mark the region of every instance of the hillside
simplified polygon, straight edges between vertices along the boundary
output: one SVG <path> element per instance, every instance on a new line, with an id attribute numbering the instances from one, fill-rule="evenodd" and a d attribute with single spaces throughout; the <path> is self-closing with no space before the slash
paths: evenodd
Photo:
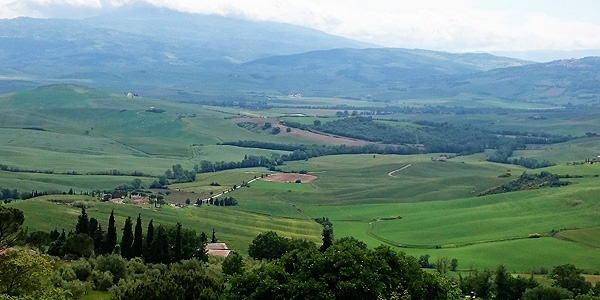
<path id="1" fill-rule="evenodd" d="M 55 83 L 70 83 L 115 91 L 133 90 L 144 95 L 186 101 L 214 101 L 215 95 L 221 98 L 248 98 L 249 91 L 267 95 L 294 92 L 318 96 L 363 97 L 369 93 L 378 98 L 390 98 L 398 95 L 397 84 L 420 87 L 421 79 L 449 75 L 458 75 L 529 63 L 524 61 L 483 54 L 458 54 L 421 50 L 397 49 L 374 49 L 374 45 L 350 40 L 303 27 L 270 22 L 258 22 L 212 15 L 197 15 L 133 4 L 107 14 L 80 20 L 20 18 L 0 21 L 0 61 L 4 62 L 0 69 L 1 93 Z"/>
<path id="2" fill-rule="evenodd" d="M 233 65 L 259 58 L 323 49 L 350 47 L 362 48 L 372 45 L 326 34 L 322 32 L 292 25 L 269 22 L 256 22 L 213 15 L 201 15 L 189 14 L 142 5 L 125 6 L 108 14 L 81 20 L 20 18 L 0 20 L 0 59 L 3 63 L 0 69 L 0 79 L 3 83 L 0 92 L 6 92 L 42 84 L 65 82 L 88 85 L 113 90 L 122 90 L 132 86 L 138 89 L 157 87 L 162 90 L 182 86 L 193 86 L 192 91 L 204 85 L 203 81 L 220 74 L 222 69 L 230 69 Z M 164 95 L 170 92 L 156 91 L 153 93 Z"/>
<path id="3" fill-rule="evenodd" d="M 594 106 L 600 104 L 600 57 L 587 57 L 580 59 L 560 60 L 546 63 L 532 64 L 522 66 L 497 69 L 479 74 L 473 74 L 447 79 L 441 82 L 429 82 L 430 87 L 446 90 L 450 93 L 476 93 L 482 96 L 491 95 L 503 99 L 515 101 L 522 101 L 541 102 L 566 105 L 567 103 Z"/>
<path id="4" fill-rule="evenodd" d="M 268 22 L 258 22 L 212 15 L 195 15 L 141 5 L 123 7 L 109 14 L 78 20 L 20 18 L 0 21 L 0 77 L 0 93 L 20 90 L 46 84 L 69 83 L 120 92 L 133 91 L 141 95 L 181 101 L 207 103 L 242 102 L 266 102 L 273 96 L 300 94 L 308 96 L 385 101 L 400 99 L 450 98 L 459 106 L 468 106 L 477 99 L 497 99 L 514 102 L 544 103 L 550 106 L 573 104 L 597 105 L 600 92 L 598 82 L 599 59 L 593 57 L 536 64 L 526 61 L 480 53 L 460 54 L 414 49 L 375 48 L 371 45 L 292 25 Z"/>

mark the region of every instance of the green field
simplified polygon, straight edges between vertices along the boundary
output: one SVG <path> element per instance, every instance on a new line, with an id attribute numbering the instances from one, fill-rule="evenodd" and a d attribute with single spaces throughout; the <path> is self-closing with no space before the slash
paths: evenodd
<path id="1" fill-rule="evenodd" d="M 378 157 L 367 156 L 357 157 L 334 156 L 315 159 L 295 165 L 290 164 L 289 169 L 301 166 L 319 178 L 311 184 L 315 189 L 304 191 L 287 191 L 283 185 L 281 191 L 261 185 L 253 185 L 249 188 L 236 190 L 232 195 L 245 201 L 240 202 L 240 209 L 261 213 L 299 218 L 303 216 L 317 217 L 326 216 L 334 223 L 336 237 L 355 236 L 370 245 L 388 244 L 415 255 L 440 253 L 460 259 L 476 267 L 493 267 L 498 264 L 499 254 L 483 257 L 475 254 L 488 248 L 503 249 L 502 256 L 511 257 L 506 265 L 516 270 L 528 270 L 541 267 L 553 267 L 555 261 L 572 262 L 591 271 L 600 270 L 600 264 L 589 261 L 600 249 L 600 240 L 586 237 L 597 232 L 599 223 L 597 216 L 600 211 L 600 199 L 595 196 L 600 191 L 599 180 L 595 178 L 571 179 L 574 183 L 568 187 L 526 191 L 482 197 L 472 195 L 458 196 L 461 185 L 454 188 L 445 181 L 424 181 L 410 180 L 424 176 L 416 169 L 408 173 L 412 166 L 403 170 L 402 180 L 394 185 L 377 184 L 385 181 L 386 172 L 379 176 L 364 171 L 369 159 L 375 165 Z M 465 170 L 447 163 L 433 162 L 417 157 L 401 157 L 422 165 L 430 170 L 441 171 L 437 166 L 450 166 L 456 174 L 470 171 L 470 176 L 457 182 L 467 183 L 475 180 L 472 176 L 494 181 L 504 165 L 467 161 L 456 164 Z M 344 185 L 346 180 L 341 174 L 353 171 L 367 176 L 346 185 L 358 186 L 352 194 L 365 195 L 357 198 L 339 197 L 328 192 L 335 184 Z M 437 189 L 449 192 L 444 199 L 435 193 L 412 195 L 405 191 Z M 411 197 L 388 199 L 367 196 L 372 195 L 394 194 L 398 190 L 404 191 Z M 538 233 L 545 237 L 539 240 L 527 238 L 532 233 Z M 552 230 L 578 229 L 562 231 L 553 238 L 548 235 Z M 587 172 L 588 165 L 581 165 L 581 172 Z M 390 163 L 389 159 L 399 157 L 392 156 L 381 159 Z M 472 191 L 477 186 L 470 186 L 467 190 Z M 522 259 L 512 259 L 520 254 Z M 356 164 L 347 164 L 352 159 Z M 510 245 L 524 245 L 516 248 Z"/>
<path id="2" fill-rule="evenodd" d="M 116 222 L 118 229 L 125 222 L 125 218 L 129 216 L 134 218 L 140 213 L 146 227 L 148 220 L 153 219 L 154 225 L 161 224 L 173 225 L 179 221 L 185 228 L 194 229 L 198 234 L 202 231 L 210 235 L 214 229 L 219 240 L 227 243 L 230 248 L 243 253 L 247 251 L 247 246 L 254 237 L 260 233 L 269 230 L 273 230 L 284 236 L 301 238 L 319 242 L 320 225 L 309 219 L 295 219 L 262 215 L 249 213 L 230 207 L 218 207 L 205 205 L 201 207 L 190 207 L 183 209 L 166 206 L 156 209 L 149 205 L 133 205 L 92 202 L 92 207 L 86 210 L 89 216 L 97 218 L 102 226 L 106 227 L 110 213 L 114 209 Z M 10 205 L 25 211 L 26 226 L 33 230 L 43 230 L 47 231 L 63 228 L 68 231 L 74 229 L 77 217 L 81 213 L 80 209 L 67 205 L 54 203 L 46 200 L 57 199 L 64 199 L 64 196 L 46 196 L 36 200 L 30 200 L 13 202 Z M 80 196 L 72 196 L 68 199 L 90 199 Z"/>
<path id="3" fill-rule="evenodd" d="M 600 197 L 600 164 L 580 164 L 586 159 L 597 157 L 600 138 L 591 136 L 553 145 L 530 146 L 528 150 L 515 151 L 514 156 L 549 160 L 557 165 L 536 170 L 484 161 L 495 150 L 437 161 L 439 154 L 397 155 L 335 155 L 287 162 L 275 171 L 253 168 L 198 174 L 194 182 L 173 184 L 169 188 L 177 192 L 194 199 L 220 193 L 235 185 L 237 189 L 227 194 L 239 201 L 236 207 L 190 206 L 183 208 L 104 203 L 85 196 L 49 196 L 8 204 L 24 210 L 29 230 L 73 229 L 79 208 L 47 201 L 53 199 L 90 201 L 89 215 L 98 218 L 104 226 L 112 208 L 117 216 L 117 224 L 123 224 L 125 218 L 141 213 L 144 221 L 151 219 L 160 224 L 182 223 L 184 227 L 208 233 L 215 229 L 219 238 L 237 251 L 246 252 L 249 242 L 260 232 L 274 230 L 285 236 L 303 238 L 319 243 L 321 227 L 311 219 L 326 216 L 333 222 L 335 237 L 353 236 L 373 247 L 384 244 L 414 255 L 431 254 L 433 262 L 439 256 L 457 257 L 460 262 L 459 269 L 490 268 L 503 263 L 512 271 L 526 272 L 536 268 L 572 263 L 591 272 L 600 271 L 600 264 L 595 258 L 600 248 Z M 417 100 L 402 99 L 383 103 L 333 98 L 278 98 L 273 101 L 278 107 L 261 110 L 234 107 L 215 107 L 124 96 L 80 87 L 57 85 L 0 96 L 0 164 L 19 169 L 14 172 L 0 171 L 0 188 L 17 189 L 21 192 L 75 189 L 75 193 L 96 189 L 107 190 L 132 181 L 137 177 L 94 175 L 89 174 L 117 170 L 125 173 L 142 172 L 142 185 L 146 186 L 176 163 L 189 170 L 204 160 L 214 162 L 241 161 L 246 155 L 267 156 L 287 154 L 283 151 L 225 146 L 221 142 L 247 140 L 277 143 L 314 143 L 290 135 L 248 130 L 236 124 L 236 117 L 266 118 L 309 124 L 318 119 L 323 123 L 334 120 L 335 105 L 405 105 L 418 108 L 430 105 L 456 105 L 464 98 Z M 573 115 L 545 104 L 523 102 L 513 107 L 509 100 L 481 99 L 472 103 L 470 107 L 520 108 L 517 112 L 509 114 L 402 114 L 378 116 L 377 122 L 404 128 L 419 127 L 412 120 L 424 120 L 462 125 L 474 124 L 493 130 L 514 130 L 583 136 L 587 131 L 600 132 L 595 112 Z M 478 197 L 479 192 L 513 181 L 524 171 L 531 173 L 545 171 L 573 177 L 569 186 Z M 316 176 L 316 180 L 303 184 L 255 181 L 248 187 L 239 186 L 260 176 L 277 172 L 301 172 Z M 539 233 L 542 238 L 527 238 L 532 233 Z M 306 117 L 289 117 L 298 113 L 310 115 Z M 510 170 L 511 177 L 498 177 Z M 164 112 L 148 111 L 151 106 Z M 545 118 L 529 118 L 542 113 Z"/>

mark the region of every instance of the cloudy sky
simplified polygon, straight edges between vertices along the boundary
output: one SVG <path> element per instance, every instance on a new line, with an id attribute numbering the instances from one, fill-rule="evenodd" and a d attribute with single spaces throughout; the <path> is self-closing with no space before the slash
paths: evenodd
<path id="1" fill-rule="evenodd" d="M 419 48 L 457 52 L 480 51 L 490 52 L 499 51 L 565 50 L 600 49 L 600 1 L 594 0 L 420 0 L 413 1 L 391 0 L 179 0 L 0 0 L 0 18 L 11 18 L 19 16 L 47 17 L 84 16 L 102 13 L 119 6 L 137 2 L 146 2 L 158 6 L 194 13 L 213 13 L 241 17 L 256 20 L 265 20 L 289 23 L 315 28 L 329 33 L 390 47 Z"/>

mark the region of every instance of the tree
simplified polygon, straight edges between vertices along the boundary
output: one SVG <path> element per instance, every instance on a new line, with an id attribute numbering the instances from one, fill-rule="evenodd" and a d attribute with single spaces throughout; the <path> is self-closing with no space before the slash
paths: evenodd
<path id="1" fill-rule="evenodd" d="M 148 261 L 152 261 L 152 254 L 151 249 L 154 237 L 154 235 L 153 220 L 151 219 L 148 225 L 147 232 L 146 240 L 145 259 Z"/>
<path id="2" fill-rule="evenodd" d="M 216 243 L 217 241 L 216 234 L 215 236 L 215 231 L 213 228 L 212 234 L 211 243 Z"/>
<path id="3" fill-rule="evenodd" d="M 58 238 L 53 242 L 51 244 L 47 252 L 47 254 L 54 256 L 62 256 L 63 254 L 63 246 L 66 240 L 66 234 L 63 228 L 62 232 Z"/>
<path id="4" fill-rule="evenodd" d="M 40 231 L 36 231 L 28 234 L 26 241 L 27 244 L 38 249 L 38 251 L 43 252 L 41 253 L 45 252 L 47 246 L 49 246 L 52 240 L 51 241 L 50 235 L 48 232 Z"/>
<path id="5" fill-rule="evenodd" d="M 167 226 L 165 229 L 169 251 L 169 262 L 177 261 L 179 256 L 180 260 L 198 259 L 200 261 L 207 261 L 207 257 L 205 249 L 207 244 L 197 235 L 195 231 L 177 226 Z M 178 243 L 177 238 L 178 234 L 180 237 Z"/>
<path id="6" fill-rule="evenodd" d="M 123 229 L 123 235 L 121 241 L 121 246 L 120 248 L 122 257 L 129 260 L 129 259 L 133 258 L 133 256 L 132 245 L 133 241 L 132 222 L 131 217 L 127 217 Z"/>
<path id="7" fill-rule="evenodd" d="M 386 247 L 379 247 L 374 250 L 369 249 L 366 244 L 352 238 L 343 238 L 338 240 L 324 252 L 318 251 L 316 248 L 292 251 L 276 261 L 266 263 L 255 269 L 229 279 L 230 287 L 229 299 L 390 299 L 435 300 L 459 299 L 458 291 L 451 280 L 434 274 L 428 274 L 420 269 L 415 259 Z"/>
<path id="8" fill-rule="evenodd" d="M 458 260 L 457 258 L 453 258 L 450 262 L 450 270 L 454 272 L 457 270 L 458 264 Z"/>
<path id="9" fill-rule="evenodd" d="M 25 236 L 26 232 L 26 229 L 22 227 L 24 220 L 24 216 L 22 211 L 18 209 L 12 207 L 0 206 L 0 252 L 10 247 L 18 240 Z"/>
<path id="10" fill-rule="evenodd" d="M 270 261 L 282 257 L 289 249 L 287 240 L 283 237 L 279 236 L 276 232 L 272 231 L 268 231 L 258 235 L 254 238 L 249 246 L 248 251 L 249 256 L 256 260 L 260 260 L 265 259 Z"/>
<path id="11" fill-rule="evenodd" d="M 432 266 L 430 262 L 429 261 L 430 255 L 428 254 L 424 254 L 426 255 L 421 255 L 418 260 L 418 262 L 421 266 L 423 268 L 431 268 Z"/>
<path id="12" fill-rule="evenodd" d="M 151 250 L 150 251 L 151 255 L 147 257 L 147 261 L 154 263 L 168 263 L 169 253 L 168 248 L 169 250 L 169 246 L 167 238 L 164 227 L 161 225 L 158 226 L 157 232 L 153 239 L 151 246 Z"/>
<path id="13" fill-rule="evenodd" d="M 317 119 L 318 120 L 314 120 L 313 123 L 314 126 L 317 127 L 321 126 L 321 121 Z"/>
<path id="14" fill-rule="evenodd" d="M 99 223 L 96 230 L 91 236 L 94 241 L 94 247 L 96 254 L 102 254 L 104 251 L 103 247 L 105 242 L 104 232 L 103 232 L 100 224 Z"/>
<path id="15" fill-rule="evenodd" d="M 561 265 L 555 267 L 551 273 L 549 277 L 555 281 L 552 284 L 553 287 L 558 287 L 563 288 L 573 293 L 575 297 L 581 294 L 585 294 L 590 291 L 592 287 L 591 283 L 587 281 L 582 275 L 582 270 L 578 269 L 572 264 L 567 264 Z"/>
<path id="16" fill-rule="evenodd" d="M 320 246 L 320 251 L 324 252 L 325 251 L 333 244 L 333 238 L 334 240 L 333 233 L 333 227 L 331 226 L 324 226 L 322 232 L 322 239 L 323 243 L 321 247 Z"/>
<path id="17" fill-rule="evenodd" d="M 511 281 L 512 277 L 510 273 L 507 271 L 505 266 L 501 265 L 496 268 L 494 280 L 494 288 L 496 292 L 496 298 L 499 299 L 508 300 L 512 298 L 511 295 L 512 286 Z"/>
<path id="18" fill-rule="evenodd" d="M 142 186 L 142 182 L 139 178 L 135 178 L 134 180 L 133 178 L 132 184 L 131 182 L 132 187 L 136 190 L 140 189 Z"/>
<path id="19" fill-rule="evenodd" d="M 132 248 L 132 257 L 142 257 L 143 253 L 142 236 L 142 231 L 141 214 L 138 214 L 138 217 L 136 223 L 133 241 Z"/>
<path id="20" fill-rule="evenodd" d="M 78 221 L 75 228 L 75 233 L 78 234 L 89 234 L 89 221 L 88 216 L 85 210 L 85 207 L 82 207 L 80 216 L 78 217 Z"/>
<path id="21" fill-rule="evenodd" d="M 549 287 L 539 286 L 532 289 L 528 289 L 523 295 L 522 300 L 563 300 L 572 298 L 572 293 L 562 288 L 554 287 Z"/>
<path id="22" fill-rule="evenodd" d="M 104 252 L 106 254 L 111 254 L 113 251 L 116 245 L 117 237 L 116 227 L 115 226 L 114 209 L 113 209 L 109 218 L 105 243 Z"/>
<path id="23" fill-rule="evenodd" d="M 103 272 L 107 271 L 111 273 L 113 277 L 113 283 L 116 284 L 118 283 L 120 279 L 125 278 L 127 271 L 127 261 L 123 259 L 120 255 L 116 254 L 111 254 L 109 255 L 105 255 L 98 257 L 96 261 L 97 265 L 96 267 L 98 271 Z"/>
<path id="24" fill-rule="evenodd" d="M 493 274 L 489 270 L 485 270 L 481 272 L 476 270 L 470 274 L 466 277 L 461 278 L 460 283 L 460 289 L 468 293 L 470 292 L 474 293 L 477 298 L 481 298 L 485 299 L 489 298 L 492 292 L 493 288 L 491 280 Z"/>
<path id="25" fill-rule="evenodd" d="M 180 262 L 182 258 L 182 248 L 181 231 L 181 227 L 182 227 L 181 223 L 177 223 L 176 232 L 175 243 L 173 251 L 174 251 L 173 258 L 173 262 Z"/>
<path id="26" fill-rule="evenodd" d="M 30 293 L 35 291 L 42 286 L 41 280 L 50 275 L 52 271 L 52 265 L 45 257 L 32 251 L 26 250 L 9 250 L 0 257 L 0 294 L 15 295 L 21 295 Z"/>
<path id="27" fill-rule="evenodd" d="M 73 254 L 80 257 L 89 257 L 93 254 L 94 248 L 94 240 L 86 234 L 76 233 L 67 237 L 63 246 L 63 254 Z"/>
<path id="28" fill-rule="evenodd" d="M 93 238 L 93 237 L 97 230 L 99 225 L 97 219 L 92 217 L 92 218 L 89 219 L 88 226 L 88 235 Z"/>
<path id="29" fill-rule="evenodd" d="M 241 256 L 235 252 L 230 252 L 230 253 L 225 259 L 222 263 L 222 270 L 224 274 L 232 276 L 237 274 L 241 274 L 244 273 L 244 264 L 243 260 Z"/>
<path id="30" fill-rule="evenodd" d="M 440 274 L 445 275 L 447 272 L 449 261 L 448 257 L 444 256 L 440 257 L 439 257 L 436 264 L 436 269 Z"/>

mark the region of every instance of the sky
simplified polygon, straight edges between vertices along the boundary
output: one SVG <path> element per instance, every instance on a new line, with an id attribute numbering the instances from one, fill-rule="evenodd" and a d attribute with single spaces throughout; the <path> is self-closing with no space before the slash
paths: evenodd
<path id="1" fill-rule="evenodd" d="M 416 48 L 454 52 L 538 51 L 545 50 L 565 51 L 589 49 L 600 49 L 600 1 L 594 0 L 422 0 L 415 1 L 393 0 L 174 0 L 0 0 L 0 18 L 12 18 L 20 16 L 41 17 L 84 17 L 107 12 L 117 7 L 135 2 L 142 2 L 186 12 L 232 16 L 254 20 L 283 22 L 313 28 L 332 34 L 389 47 Z"/>

